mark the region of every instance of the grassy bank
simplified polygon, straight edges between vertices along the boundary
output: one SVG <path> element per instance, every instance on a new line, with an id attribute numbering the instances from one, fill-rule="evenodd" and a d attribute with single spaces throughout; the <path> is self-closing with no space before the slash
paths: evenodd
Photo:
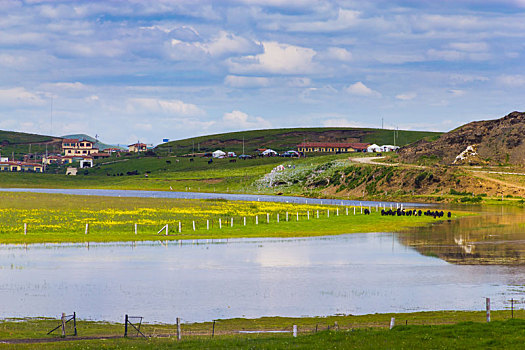
<path id="1" fill-rule="evenodd" d="M 262 202 L 249 202 L 218 200 L 199 200 L 148 198 L 128 198 L 9 192 L 2 194 L 0 201 L 0 243 L 94 242 L 153 240 L 208 239 L 251 237 L 296 237 L 329 235 L 360 232 L 393 232 L 410 227 L 421 226 L 437 221 L 431 217 L 425 216 L 416 217 L 412 216 L 391 217 L 382 216 L 373 207 L 371 215 L 361 215 L 361 208 L 321 205 Z M 167 223 L 168 235 L 158 232 Z M 464 214 L 454 212 L 453 219 Z M 24 224 L 27 224 L 27 234 L 24 234 Z"/>
<path id="2" fill-rule="evenodd" d="M 461 312 L 453 311 L 382 314 L 355 316 L 308 317 L 302 318 L 268 317 L 256 319 L 232 319 L 215 321 L 215 337 L 211 338 L 213 326 L 212 322 L 182 324 L 182 341 L 176 341 L 176 326 L 172 324 L 145 324 L 141 329 L 148 339 L 141 338 L 93 340 L 31 344 L 1 344 L 1 348 L 55 349 L 72 348 L 76 349 L 97 348 L 133 348 L 137 349 L 180 348 L 186 349 L 209 348 L 248 348 L 273 349 L 304 348 L 380 349 L 445 348 L 520 348 L 525 340 L 525 312 L 521 310 L 513 312 L 516 319 L 511 319 L 510 311 L 492 311 L 492 323 L 486 324 L 484 312 Z M 11 339 L 59 339 L 58 335 L 46 335 L 47 331 L 58 325 L 59 321 L 50 319 L 25 319 L 0 321 L 0 340 Z M 118 337 L 123 335 L 124 324 L 87 321 L 78 321 L 77 326 L 79 337 Z M 290 333 L 264 333 L 246 334 L 241 331 L 292 331 L 292 325 L 298 325 L 298 338 L 293 338 Z M 388 329 L 391 317 L 395 317 L 397 325 L 392 331 Z M 72 331 L 68 324 L 68 332 Z"/>

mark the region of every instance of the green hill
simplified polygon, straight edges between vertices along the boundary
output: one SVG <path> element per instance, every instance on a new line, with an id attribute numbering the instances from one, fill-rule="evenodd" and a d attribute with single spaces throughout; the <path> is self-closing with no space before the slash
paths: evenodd
<path id="1" fill-rule="evenodd" d="M 26 133 L 10 131 L 4 131 L 0 130 L 0 155 L 8 157 L 11 159 L 14 154 L 14 159 L 21 160 L 25 154 L 31 153 L 34 154 L 45 154 L 47 148 L 48 153 L 60 152 L 61 148 L 61 138 L 50 136 Z"/>
<path id="2" fill-rule="evenodd" d="M 170 153 L 178 155 L 193 153 L 211 152 L 220 149 L 224 151 L 233 151 L 239 154 L 243 152 L 243 141 L 246 154 L 251 154 L 260 148 L 271 148 L 279 152 L 291 149 L 296 149 L 297 144 L 304 142 L 360 142 L 375 143 L 380 145 L 387 144 L 394 144 L 394 130 L 366 128 L 291 128 L 285 129 L 252 130 L 203 136 L 173 141 L 158 145 L 156 151 Z M 435 140 L 443 133 L 436 132 L 400 130 L 396 132 L 396 145 L 403 146 L 424 139 Z"/>

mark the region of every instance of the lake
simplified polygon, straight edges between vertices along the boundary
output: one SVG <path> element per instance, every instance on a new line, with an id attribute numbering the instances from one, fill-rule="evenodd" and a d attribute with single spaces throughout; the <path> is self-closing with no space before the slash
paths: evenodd
<path id="1" fill-rule="evenodd" d="M 79 318 L 122 322 L 124 313 L 143 316 L 147 322 L 174 322 L 177 316 L 186 322 L 238 317 L 285 316 L 320 316 L 338 314 L 359 314 L 432 310 L 483 310 L 486 296 L 492 298 L 493 309 L 506 308 L 511 297 L 523 302 L 525 270 L 520 266 L 452 264 L 433 256 L 426 256 L 406 244 L 406 236 L 387 233 L 370 233 L 335 236 L 293 239 L 248 239 L 126 243 L 6 245 L 0 247 L 0 294 L 2 317 L 50 316 L 57 317 L 62 312 L 70 313 L 76 311 Z"/>

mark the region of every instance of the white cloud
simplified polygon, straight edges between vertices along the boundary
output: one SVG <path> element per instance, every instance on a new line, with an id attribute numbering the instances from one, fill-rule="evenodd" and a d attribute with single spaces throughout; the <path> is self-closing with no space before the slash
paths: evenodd
<path id="1" fill-rule="evenodd" d="M 417 97 L 417 94 L 414 92 L 406 92 L 408 93 L 404 93 L 396 95 L 396 99 L 402 100 L 403 101 L 407 101 L 412 100 Z"/>
<path id="2" fill-rule="evenodd" d="M 353 95 L 364 96 L 377 97 L 381 97 L 380 93 L 368 87 L 363 83 L 359 81 L 345 88 L 345 91 Z"/>
<path id="3" fill-rule="evenodd" d="M 193 104 L 189 104 L 179 100 L 167 100 L 151 98 L 134 98 L 129 100 L 132 109 L 139 108 L 144 109 L 149 112 L 158 112 L 170 114 L 174 114 L 178 116 L 194 116 L 203 115 L 206 113 L 201 109 Z"/>
<path id="4" fill-rule="evenodd" d="M 268 121 L 260 117 L 253 117 L 239 110 L 235 110 L 224 114 L 222 120 L 221 126 L 225 126 L 229 128 L 236 129 L 262 129 L 271 127 L 271 123 Z"/>
<path id="5" fill-rule="evenodd" d="M 29 91 L 22 87 L 13 88 L 0 90 L 0 103 L 7 105 L 41 105 L 45 103 L 45 100 L 41 96 L 41 94 L 34 93 Z"/>
<path id="6" fill-rule="evenodd" d="M 208 52 L 211 56 L 222 56 L 226 54 L 244 54 L 251 53 L 255 51 L 261 51 L 260 46 L 256 44 L 252 41 L 242 37 L 237 36 L 233 34 L 223 31 L 221 31 L 218 36 L 212 39 L 212 41 L 204 45 L 203 46 L 204 50 Z"/>
<path id="7" fill-rule="evenodd" d="M 270 79 L 265 77 L 238 76 L 236 75 L 229 75 L 224 79 L 224 83 L 232 87 L 241 88 L 264 87 L 268 86 L 270 83 Z"/>
<path id="8" fill-rule="evenodd" d="M 349 10 L 340 8 L 337 13 L 337 17 L 323 21 L 304 22 L 292 23 L 287 26 L 288 30 L 292 31 L 307 32 L 327 32 L 340 31 L 348 29 L 354 27 L 359 24 L 359 17 L 361 13 L 358 11 Z"/>
<path id="9" fill-rule="evenodd" d="M 458 97 L 465 95 L 466 91 L 458 89 L 451 89 L 450 91 L 449 89 L 449 94 L 450 92 L 453 96 Z"/>
<path id="10" fill-rule="evenodd" d="M 520 87 L 525 85 L 525 75 L 502 75 L 497 78 L 497 80 L 500 84 L 512 87 Z"/>
<path id="11" fill-rule="evenodd" d="M 49 88 L 53 89 L 54 88 L 62 90 L 82 90 L 86 88 L 87 87 L 83 84 L 79 82 L 69 83 L 71 82 L 59 82 L 55 83 L 44 84 L 42 88 Z"/>
<path id="12" fill-rule="evenodd" d="M 352 60 L 352 56 L 351 52 L 343 48 L 337 47 L 331 47 L 326 50 L 327 51 L 321 52 L 319 52 L 315 57 L 322 60 L 339 61 L 344 62 Z"/>
<path id="13" fill-rule="evenodd" d="M 240 59 L 234 60 L 230 59 L 229 62 L 230 71 L 234 73 L 241 74 L 254 72 L 255 73 L 293 74 L 298 74 L 311 72 L 315 69 L 312 60 L 316 53 L 314 49 L 274 42 L 263 42 L 264 53 L 253 56 L 245 56 Z"/>
<path id="14" fill-rule="evenodd" d="M 469 52 L 483 52 L 488 50 L 489 46 L 484 42 L 454 42 L 456 43 L 451 43 L 450 46 L 452 49 Z"/>

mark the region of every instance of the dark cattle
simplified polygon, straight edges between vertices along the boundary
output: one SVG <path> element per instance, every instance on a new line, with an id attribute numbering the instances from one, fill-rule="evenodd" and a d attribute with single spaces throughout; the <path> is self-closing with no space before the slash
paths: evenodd
<path id="1" fill-rule="evenodd" d="M 194 158 L 190 158 L 190 162 L 193 162 L 194 160 Z"/>
<path id="2" fill-rule="evenodd" d="M 366 208 L 364 210 L 364 214 L 366 215 L 370 215 L 370 211 Z"/>
<path id="3" fill-rule="evenodd" d="M 168 164 L 171 164 L 171 160 L 166 160 L 167 165 Z"/>
<path id="4" fill-rule="evenodd" d="M 236 159 L 230 159 L 229 162 L 231 163 L 235 163 L 236 161 Z"/>
<path id="5" fill-rule="evenodd" d="M 209 159 L 211 160 L 208 160 L 208 164 L 209 164 L 213 163 L 213 159 Z"/>
<path id="6" fill-rule="evenodd" d="M 447 215 L 448 218 L 450 218 L 452 214 L 450 213 L 452 212 L 448 212 Z"/>

